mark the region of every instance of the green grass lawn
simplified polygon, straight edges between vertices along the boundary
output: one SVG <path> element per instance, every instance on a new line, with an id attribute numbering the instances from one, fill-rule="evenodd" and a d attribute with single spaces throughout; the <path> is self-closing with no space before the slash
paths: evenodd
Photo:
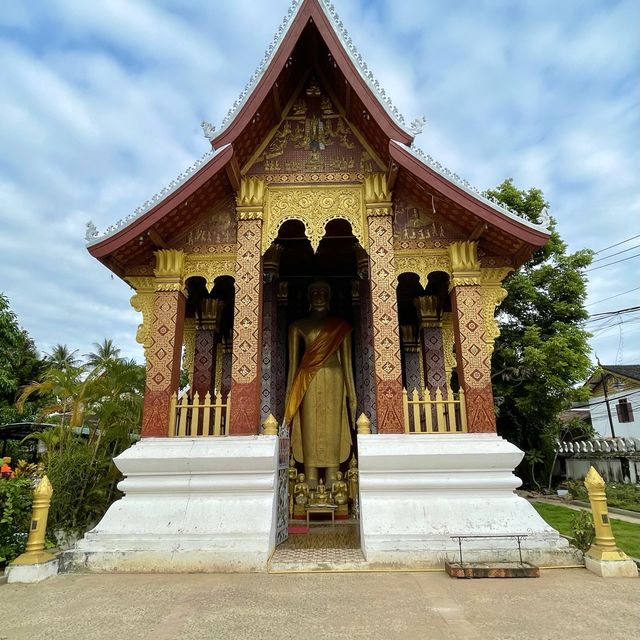
<path id="1" fill-rule="evenodd" d="M 628 555 L 638 558 L 640 557 L 640 525 L 610 518 L 617 545 Z M 563 506 L 544 503 L 534 503 L 534 507 L 546 522 L 563 535 L 571 536 L 571 521 L 576 511 Z"/>
<path id="2" fill-rule="evenodd" d="M 615 507 L 640 512 L 640 484 L 618 484 L 612 483 L 606 485 L 606 494 L 609 507 Z M 570 490 L 575 499 L 588 502 L 589 500 L 586 489 L 582 481 L 573 481 L 567 483 Z"/>

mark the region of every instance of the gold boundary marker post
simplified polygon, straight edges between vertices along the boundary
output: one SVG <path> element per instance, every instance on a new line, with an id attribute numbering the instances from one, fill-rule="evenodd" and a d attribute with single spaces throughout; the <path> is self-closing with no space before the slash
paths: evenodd
<path id="1" fill-rule="evenodd" d="M 25 552 L 9 564 L 11 565 L 25 565 L 40 564 L 55 559 L 54 555 L 48 552 L 44 551 L 45 545 L 45 538 L 48 515 L 53 489 L 47 476 L 44 476 L 34 490 L 31 523 Z"/>
<path id="2" fill-rule="evenodd" d="M 584 484 L 587 489 L 592 510 L 595 530 L 595 541 L 585 555 L 598 560 L 625 560 L 629 558 L 616 545 L 609 517 L 604 480 L 592 465 L 584 480 Z"/>

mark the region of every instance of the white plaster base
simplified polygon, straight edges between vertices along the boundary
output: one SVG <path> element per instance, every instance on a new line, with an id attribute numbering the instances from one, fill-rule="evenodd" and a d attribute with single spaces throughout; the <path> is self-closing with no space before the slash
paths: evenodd
<path id="1" fill-rule="evenodd" d="M 585 567 L 590 571 L 597 575 L 605 578 L 626 577 L 633 578 L 638 577 L 638 569 L 636 563 L 631 559 L 612 561 L 594 559 L 585 554 Z"/>
<path id="2" fill-rule="evenodd" d="M 145 438 L 113 460 L 126 478 L 118 486 L 126 495 L 111 506 L 99 524 L 62 557 L 65 570 L 163 572 L 264 571 L 275 544 L 276 475 L 277 467 L 277 436 L 247 436 L 210 438 Z"/>
<path id="3" fill-rule="evenodd" d="M 522 542 L 523 559 L 539 566 L 582 565 L 580 554 L 539 516 L 532 506 L 513 491 L 522 483 L 512 472 L 524 455 L 518 448 L 494 434 L 378 434 L 358 436 L 361 533 L 362 549 L 367 562 L 385 565 L 418 566 L 442 566 L 445 559 L 458 560 L 458 541 L 450 538 L 455 535 L 498 535 L 529 534 Z M 515 539 L 478 539 L 463 541 L 463 557 L 465 561 L 518 560 L 518 553 Z"/>
<path id="4" fill-rule="evenodd" d="M 54 576 L 58 574 L 59 566 L 59 558 L 57 557 L 49 561 L 35 564 L 14 565 L 10 564 L 6 567 L 5 572 L 8 583 L 37 583 Z"/>

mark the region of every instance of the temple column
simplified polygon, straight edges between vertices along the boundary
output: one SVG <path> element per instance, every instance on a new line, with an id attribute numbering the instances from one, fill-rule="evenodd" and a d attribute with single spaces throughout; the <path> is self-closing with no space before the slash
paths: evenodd
<path id="1" fill-rule="evenodd" d="M 491 358 L 487 348 L 485 317 L 480 281 L 480 264 L 477 257 L 477 242 L 453 242 L 449 248 L 453 274 L 451 288 L 458 378 L 466 397 L 468 431 L 472 433 L 490 433 L 496 431 L 496 425 L 491 378 Z"/>
<path id="2" fill-rule="evenodd" d="M 184 252 L 177 250 L 158 250 L 156 254 L 157 265 L 155 270 L 156 282 L 150 338 L 150 346 L 147 353 L 147 366 L 141 437 L 162 437 L 168 435 L 169 416 L 171 395 L 178 390 L 186 299 L 183 282 Z"/>
<path id="3" fill-rule="evenodd" d="M 190 387 L 193 387 L 194 377 L 196 338 L 196 327 L 195 318 L 185 318 L 183 334 L 183 355 L 182 368 L 187 374 Z"/>
<path id="4" fill-rule="evenodd" d="M 400 328 L 405 386 L 409 394 L 415 389 L 420 390 L 423 386 L 420 362 L 419 335 L 414 325 L 402 325 Z"/>
<path id="5" fill-rule="evenodd" d="M 264 275 L 262 317 L 262 351 L 261 392 L 260 397 L 261 409 L 260 422 L 263 423 L 271 413 L 278 419 L 283 419 L 276 411 L 276 380 L 278 373 L 277 351 L 278 343 L 278 287 L 279 261 L 283 250 L 282 246 L 273 244 L 263 257 L 263 271 Z"/>
<path id="6" fill-rule="evenodd" d="M 195 344 L 193 362 L 193 380 L 192 385 L 193 391 L 198 393 L 202 400 L 208 392 L 214 394 L 216 363 L 220 314 L 223 303 L 219 300 L 209 299 L 203 300 L 202 314 L 199 325 L 196 329 L 195 336 Z"/>
<path id="7" fill-rule="evenodd" d="M 378 433 L 404 433 L 402 413 L 402 377 L 396 291 L 396 277 L 393 238 L 393 229 L 391 193 L 388 188 L 385 174 L 375 173 L 367 176 L 364 183 L 367 220 L 368 227 L 374 359 L 377 429 Z"/>
<path id="8" fill-rule="evenodd" d="M 261 241 L 265 184 L 262 180 L 255 178 L 242 178 L 237 198 L 237 251 L 235 281 L 235 304 L 233 350 L 231 374 L 231 410 L 229 430 L 230 435 L 251 435 L 259 433 L 260 415 L 262 328 L 262 294 Z"/>
<path id="9" fill-rule="evenodd" d="M 425 295 L 414 299 L 420 321 L 420 328 L 423 364 L 425 375 L 425 385 L 431 393 L 439 386 L 443 392 L 449 383 L 445 370 L 445 359 L 442 324 L 438 316 L 436 296 Z"/>

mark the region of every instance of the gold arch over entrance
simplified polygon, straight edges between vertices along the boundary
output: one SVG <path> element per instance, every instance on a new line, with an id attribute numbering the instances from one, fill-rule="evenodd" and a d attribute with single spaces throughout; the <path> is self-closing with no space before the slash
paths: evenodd
<path id="1" fill-rule="evenodd" d="M 263 255 L 277 236 L 280 228 L 285 221 L 296 220 L 304 223 L 306 236 L 310 240 L 313 250 L 317 251 L 320 242 L 324 236 L 327 223 L 336 219 L 346 220 L 351 226 L 353 234 L 363 247 L 367 246 L 364 191 L 362 185 L 303 185 L 299 186 L 269 186 L 266 193 L 264 214 L 265 218 L 262 240 L 262 249 Z"/>

